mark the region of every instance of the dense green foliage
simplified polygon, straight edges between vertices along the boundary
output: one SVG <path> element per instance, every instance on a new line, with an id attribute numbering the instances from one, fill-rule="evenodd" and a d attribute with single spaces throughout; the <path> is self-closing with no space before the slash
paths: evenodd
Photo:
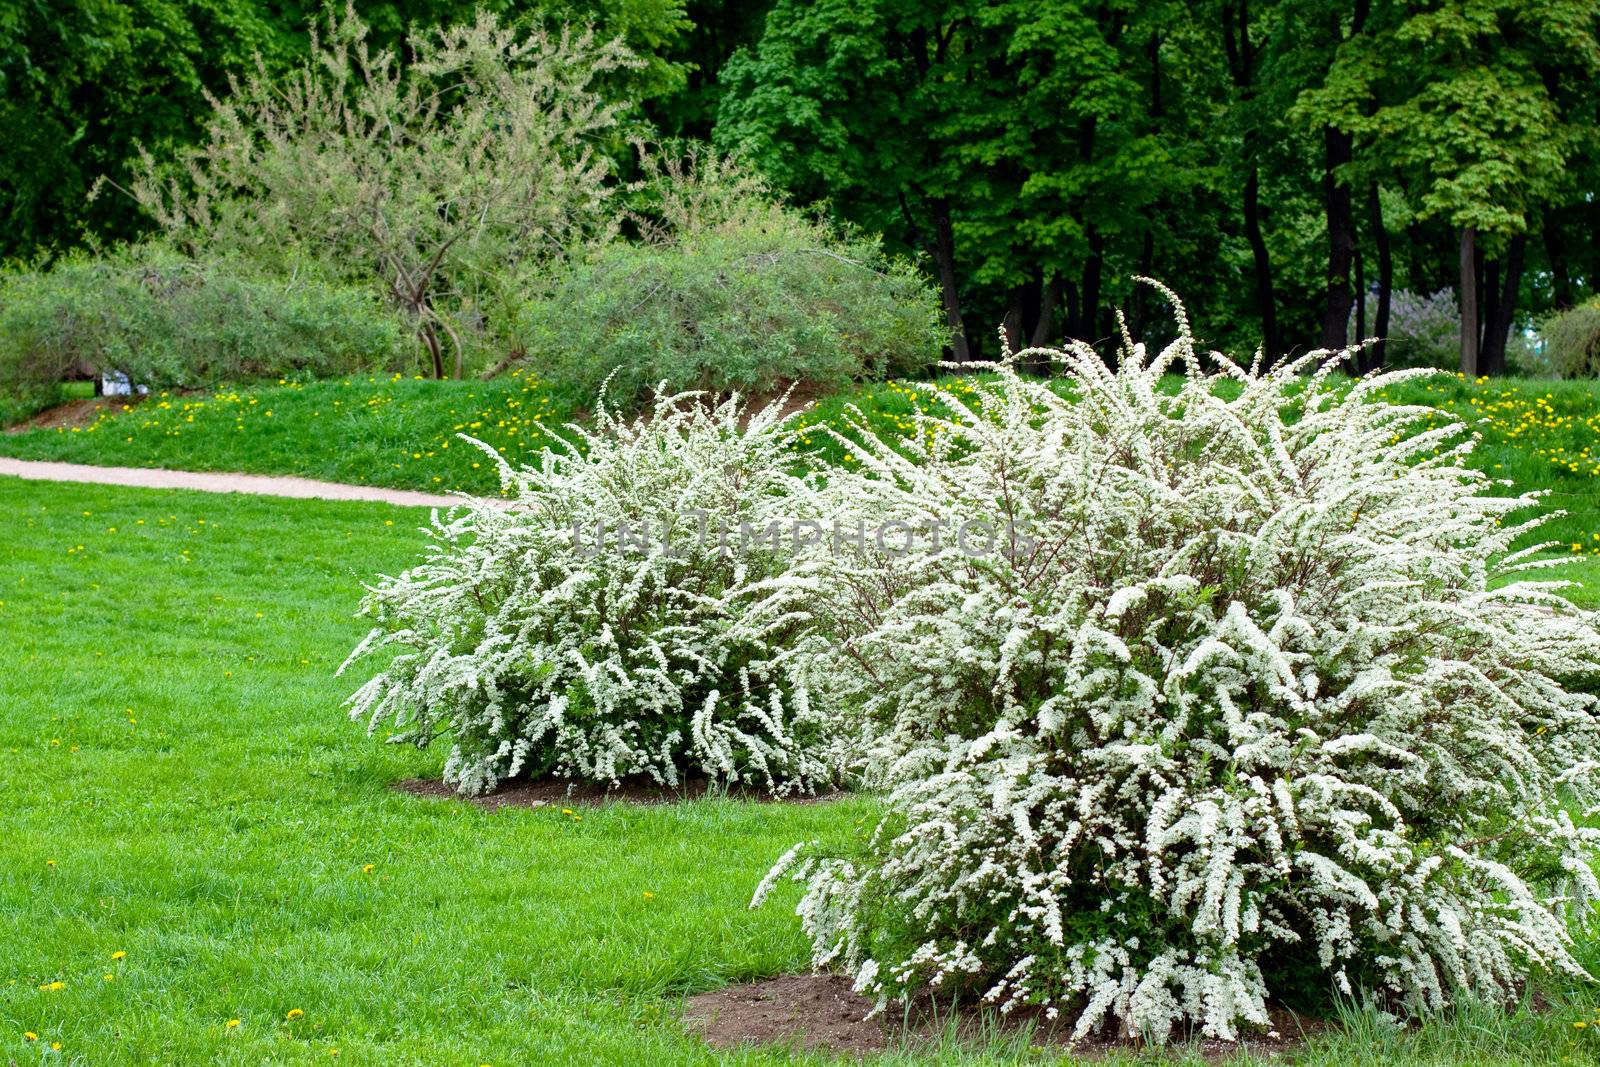
<path id="1" fill-rule="evenodd" d="M 773 201 L 761 184 L 713 157 L 704 156 L 656 175 L 647 215 L 636 219 L 649 238 L 638 243 L 608 242 L 557 268 L 546 287 L 522 304 L 516 337 L 540 375 L 569 395 L 592 396 L 609 376 L 612 400 L 631 405 L 663 381 L 673 390 L 696 388 L 766 394 L 795 382 L 832 390 L 859 378 L 920 372 L 937 354 L 944 337 L 936 318 L 937 298 L 911 263 L 884 256 L 876 239 L 857 234 L 838 235 L 827 223 Z"/>
<path id="2" fill-rule="evenodd" d="M 49 270 L 0 275 L 0 393 L 30 408 L 57 402 L 63 384 L 74 379 L 119 375 L 146 388 L 198 388 L 247 379 L 324 377 L 390 368 L 406 349 L 405 330 L 368 290 L 326 283 L 309 274 L 290 279 L 262 277 L 231 262 L 190 260 L 155 248 L 143 248 L 135 255 L 96 259 L 73 256 Z"/>
<path id="3" fill-rule="evenodd" d="M 846 215 L 930 255 L 944 283 L 947 315 L 980 348 L 1002 317 L 1016 339 L 1109 338 L 1113 305 L 1127 303 L 1137 332 L 1146 309 L 1129 276 L 1156 275 L 1193 296 L 1228 346 L 1282 352 L 1296 336 L 1342 344 L 1352 318 L 1362 335 L 1385 332 L 1387 293 L 1400 286 L 1427 293 L 1458 283 L 1457 252 L 1463 227 L 1482 231 L 1474 289 L 1482 289 L 1484 369 L 1489 371 L 1518 312 L 1572 301 L 1575 289 L 1595 287 L 1600 259 L 1581 235 L 1595 220 L 1600 11 L 1585 0 L 1450 0 L 1420 5 L 1391 0 L 1064 4 L 779 0 L 758 43 L 729 60 L 716 139 L 742 149 L 803 197 L 828 197 Z"/>
<path id="4" fill-rule="evenodd" d="M 1469 328 L 1453 331 L 1468 373 L 1517 371 L 1515 337 L 1553 312 L 1578 305 L 1600 285 L 1600 132 L 1600 13 L 1590 0 L 1205 0 L 1201 3 L 838 0 L 555 2 L 539 5 L 364 0 L 355 5 L 379 49 L 471 20 L 480 6 L 513 27 L 594 23 L 598 41 L 619 38 L 641 63 L 599 73 L 594 85 L 606 102 L 624 106 L 612 134 L 596 139 L 622 182 L 637 169 L 624 135 L 644 131 L 709 138 L 744 155 L 801 204 L 826 201 L 840 220 L 882 235 L 890 253 L 915 253 L 940 288 L 955 355 L 983 354 L 1001 321 L 1015 343 L 1075 336 L 1111 347 L 1114 307 L 1125 306 L 1135 331 L 1163 326 L 1130 278 L 1156 275 L 1191 297 L 1226 348 L 1284 354 L 1301 338 L 1335 346 L 1353 336 L 1390 335 L 1394 294 L 1452 292 Z M 1 4 L 0 105 L 12 130 L 0 179 L 8 221 L 0 252 L 23 253 L 133 235 L 146 224 L 120 193 L 82 200 L 99 175 L 127 187 L 137 144 L 164 162 L 200 136 L 210 104 L 260 54 L 268 78 L 292 69 L 321 6 L 310 0 L 267 8 L 255 0 L 83 0 L 48 6 L 10 0 Z M 459 332 L 476 322 L 470 310 L 448 322 Z"/>
<path id="5" fill-rule="evenodd" d="M 269 74 L 285 73 L 305 53 L 308 29 L 327 6 L 320 0 L 268 4 L 252 0 L 51 0 L 0 0 L 0 127 L 8 130 L 0 161 L 0 258 L 70 247 L 93 237 L 105 241 L 136 237 L 150 225 L 130 199 L 109 193 L 88 201 L 89 191 L 101 176 L 128 187 L 140 144 L 164 157 L 199 138 L 210 109 L 206 94 L 225 95 L 231 78 L 251 74 L 258 54 Z M 682 89 L 691 68 L 681 42 L 690 25 L 681 0 L 557 0 L 532 7 L 508 0 L 361 0 L 354 8 L 372 26 L 374 45 L 391 48 L 402 43 L 409 29 L 462 23 L 482 8 L 516 24 L 592 24 L 601 39 L 617 37 L 646 60 L 642 67 L 615 73 L 607 83 L 613 100 L 647 101 Z"/>
<path id="6" fill-rule="evenodd" d="M 77 244 L 92 236 L 113 239 L 137 234 L 143 227 L 136 205 L 122 196 L 87 200 L 92 185 L 103 175 L 122 182 L 139 143 L 160 151 L 195 138 L 206 106 L 205 93 L 225 90 L 228 75 L 245 69 L 255 52 L 276 63 L 283 47 L 282 29 L 267 5 L 224 0 L 66 0 L 50 2 L 0 1 L 0 128 L 7 132 L 0 150 L 0 258 Z"/>

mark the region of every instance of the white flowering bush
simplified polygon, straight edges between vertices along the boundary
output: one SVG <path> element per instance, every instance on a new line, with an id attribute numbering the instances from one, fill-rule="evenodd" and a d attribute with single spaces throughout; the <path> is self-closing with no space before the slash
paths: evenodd
<path id="1" fill-rule="evenodd" d="M 1128 340 L 1114 371 L 1086 346 L 1062 352 L 1069 397 L 996 364 L 993 380 L 945 390 L 908 440 L 885 444 L 860 419 L 850 435 L 864 473 L 832 477 L 840 512 L 943 527 L 905 555 L 869 539 L 844 555 L 824 557 L 828 641 L 811 645 L 806 668 L 859 711 L 859 770 L 887 789 L 886 815 L 855 852 L 805 844 L 786 854 L 757 891 L 757 904 L 786 873 L 805 883 L 798 911 L 819 965 L 841 967 L 879 998 L 964 990 L 1005 1011 L 1034 1004 L 1086 1034 L 1108 1027 L 1152 1043 L 1194 1030 L 1227 1040 L 1268 1021 L 1266 1002 L 1314 972 L 1322 988 L 1379 990 L 1396 1006 L 1435 1009 L 1460 994 L 1502 1000 L 1535 968 L 1582 974 L 1569 950 L 1568 909 L 1595 896 L 1597 714 L 1600 644 L 1594 618 L 1558 596 L 1559 582 L 1502 581 L 1533 553 L 1510 551 L 1532 497 L 1485 496 L 1486 479 L 1459 462 L 1472 442 L 1460 425 L 1428 429 L 1436 410 L 1379 405 L 1372 394 L 1416 370 L 1339 386 L 1329 376 L 1339 357 L 1317 352 L 1267 371 L 1196 353 L 1186 323 L 1178 340 L 1154 356 Z M 970 531 L 962 546 L 948 532 L 982 520 L 995 532 L 989 553 Z"/>
<path id="2" fill-rule="evenodd" d="M 424 746 L 445 734 L 452 742 L 444 777 L 464 794 L 482 794 L 509 777 L 555 774 L 604 783 L 640 775 L 670 786 L 693 774 L 781 790 L 809 790 L 831 777 L 823 751 L 825 717 L 810 705 L 806 688 L 789 681 L 787 661 L 806 620 L 798 605 L 805 585 L 788 574 L 788 551 L 781 538 L 761 536 L 778 501 L 805 497 L 804 485 L 784 473 L 789 427 L 776 404 L 750 414 L 734 398 L 714 405 L 695 393 L 659 397 L 647 417 L 627 424 L 605 409 L 590 430 L 571 426 L 572 439 L 532 469 L 499 468 L 510 502 L 480 501 L 433 520 L 431 556 L 424 564 L 371 586 L 363 606 L 375 627 L 350 658 L 390 652 L 388 662 L 349 700 L 352 717 L 399 728 L 396 739 Z"/>

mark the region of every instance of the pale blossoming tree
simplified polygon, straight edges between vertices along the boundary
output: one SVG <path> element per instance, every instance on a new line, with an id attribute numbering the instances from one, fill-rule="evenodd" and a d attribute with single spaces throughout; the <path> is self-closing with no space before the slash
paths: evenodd
<path id="1" fill-rule="evenodd" d="M 513 30 L 482 11 L 473 23 L 420 32 L 408 40 L 409 62 L 391 50 L 370 48 L 367 28 L 349 7 L 312 38 L 311 55 L 285 79 L 272 79 L 263 66 L 216 99 L 203 142 L 182 154 L 175 172 L 145 153 L 131 192 L 178 242 L 208 251 L 235 251 L 291 269 L 296 258 L 308 256 L 375 285 L 414 322 L 434 375 L 446 376 L 446 346 L 454 350 L 453 369 L 460 376 L 466 347 L 460 329 L 496 312 L 527 270 L 615 227 L 610 159 L 597 142 L 616 128 L 623 107 L 602 97 L 597 81 L 610 72 L 641 64 L 619 41 L 601 41 L 588 31 Z"/>

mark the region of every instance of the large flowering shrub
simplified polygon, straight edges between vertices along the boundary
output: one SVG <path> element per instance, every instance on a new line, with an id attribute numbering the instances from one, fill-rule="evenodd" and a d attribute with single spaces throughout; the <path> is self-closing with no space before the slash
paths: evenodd
<path id="1" fill-rule="evenodd" d="M 1533 967 L 1580 972 L 1569 951 L 1566 908 L 1600 890 L 1591 865 L 1599 834 L 1581 821 L 1596 802 L 1600 644 L 1593 620 L 1540 582 L 1493 583 L 1527 554 L 1507 554 L 1530 499 L 1485 496 L 1486 479 L 1458 462 L 1470 443 L 1460 425 L 1427 430 L 1437 411 L 1371 403 L 1371 393 L 1413 371 L 1334 388 L 1326 352 L 1263 371 L 1196 354 L 1187 329 L 1157 356 L 1129 343 L 1114 371 L 1085 346 L 1062 352 L 1071 399 L 1000 364 L 972 393 L 945 391 L 911 437 L 891 447 L 856 425 L 863 474 L 832 479 L 842 511 L 923 524 L 915 552 L 868 538 L 840 556 L 822 556 L 833 640 L 813 646 L 809 668 L 859 709 L 860 769 L 887 788 L 886 815 L 855 853 L 797 846 L 757 890 L 758 903 L 786 871 L 806 884 L 798 909 L 819 964 L 845 968 L 863 991 L 887 997 L 966 988 L 1005 1011 L 1024 1004 L 1075 1017 L 1080 1036 L 1106 1025 L 1156 1043 L 1189 1026 L 1226 1039 L 1268 1019 L 1265 1002 L 1316 969 L 1338 989 L 1379 988 L 1415 1009 L 1442 1005 L 1458 992 L 1503 999 Z"/>
<path id="2" fill-rule="evenodd" d="M 788 681 L 786 661 L 804 619 L 794 610 L 801 585 L 786 578 L 787 552 L 782 539 L 760 536 L 785 487 L 797 496 L 783 465 L 789 432 L 776 404 L 751 415 L 734 399 L 714 406 L 688 394 L 659 398 L 647 418 L 627 424 L 604 410 L 592 430 L 571 427 L 573 438 L 528 470 L 499 466 L 511 506 L 486 500 L 434 520 L 430 560 L 371 587 L 364 606 L 376 626 L 350 659 L 379 650 L 393 653 L 386 666 L 351 697 L 351 717 L 399 724 L 399 739 L 425 745 L 442 733 L 453 739 L 444 777 L 466 795 L 483 793 L 510 776 L 553 773 L 609 783 L 637 774 L 671 785 L 692 773 L 779 789 L 808 789 L 830 777 L 822 752 L 822 715 L 809 706 L 807 690 Z"/>

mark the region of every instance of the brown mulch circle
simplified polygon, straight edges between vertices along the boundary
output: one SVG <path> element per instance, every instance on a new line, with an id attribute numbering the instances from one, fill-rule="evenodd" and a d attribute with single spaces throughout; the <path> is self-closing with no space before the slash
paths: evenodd
<path id="1" fill-rule="evenodd" d="M 410 779 L 396 783 L 395 788 L 413 796 L 463 799 L 491 811 L 507 807 L 536 808 L 564 805 L 595 806 L 610 802 L 650 805 L 672 804 L 722 794 L 736 799 L 795 804 L 814 804 L 836 799 L 844 795 L 837 791 L 815 794 L 796 793 L 780 796 L 759 789 L 738 786 L 714 788 L 709 779 L 691 779 L 676 788 L 666 787 L 647 779 L 628 779 L 614 786 L 608 786 L 559 778 L 546 779 L 509 783 L 486 795 L 470 798 L 462 798 L 454 787 L 435 779 Z"/>
<path id="2" fill-rule="evenodd" d="M 719 1051 L 751 1044 L 780 1044 L 811 1052 L 860 1057 L 899 1044 L 931 1043 L 953 1029 L 957 1038 L 978 1041 L 1031 1027 L 1034 1045 L 1068 1048 L 1079 1058 L 1098 1059 L 1114 1053 L 1137 1053 L 1149 1046 L 1109 1034 L 1071 1043 L 1072 1021 L 1046 1021 L 1040 1011 L 1018 1011 L 1002 1017 L 993 1011 L 960 1011 L 953 1019 L 924 1006 L 913 1009 L 909 1019 L 893 1010 L 868 1020 L 875 1001 L 854 991 L 850 979 L 836 974 L 783 975 L 762 981 L 731 986 L 691 997 L 683 1014 L 686 1027 Z M 1300 1051 L 1307 1038 L 1332 1024 L 1271 1005 L 1272 1024 L 1267 1034 L 1251 1034 L 1237 1043 L 1196 1037 L 1173 1048 L 1222 1063 L 1244 1054 L 1267 1060 L 1288 1059 Z"/>

